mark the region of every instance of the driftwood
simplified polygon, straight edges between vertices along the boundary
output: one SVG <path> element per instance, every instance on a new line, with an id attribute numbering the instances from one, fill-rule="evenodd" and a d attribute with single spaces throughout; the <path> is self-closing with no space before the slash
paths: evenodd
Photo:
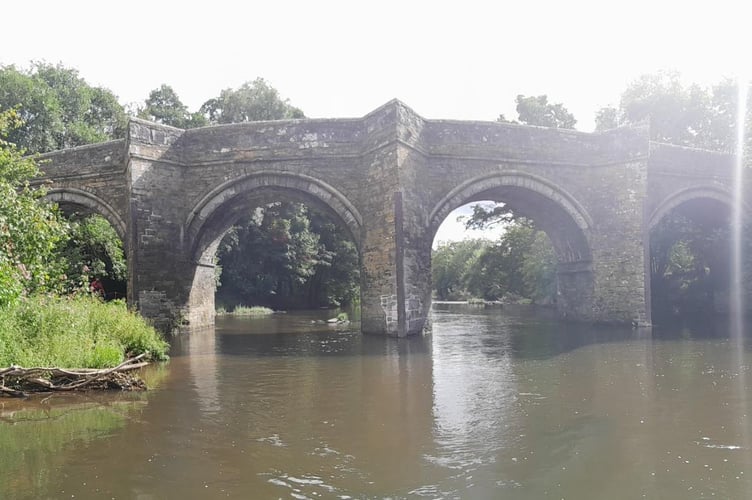
<path id="1" fill-rule="evenodd" d="M 43 367 L 25 368 L 15 365 L 0 369 L 0 394 L 15 397 L 25 397 L 32 392 L 75 391 L 73 390 L 103 389 L 136 390 L 145 390 L 146 386 L 143 381 L 129 372 L 147 365 L 149 362 L 142 361 L 144 354 L 128 359 L 115 367 L 104 369 L 66 369 L 50 367 Z"/>

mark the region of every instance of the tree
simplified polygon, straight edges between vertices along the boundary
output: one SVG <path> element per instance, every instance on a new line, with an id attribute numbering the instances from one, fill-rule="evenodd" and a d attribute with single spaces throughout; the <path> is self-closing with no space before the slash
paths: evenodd
<path id="1" fill-rule="evenodd" d="M 734 152 L 736 145 L 736 130 L 738 95 L 737 83 L 730 79 L 725 79 L 710 88 L 704 88 L 696 84 L 684 85 L 681 81 L 680 74 L 676 72 L 660 72 L 641 76 L 629 85 L 622 94 L 618 108 L 606 107 L 599 110 L 596 116 L 596 132 L 620 126 L 632 126 L 648 122 L 650 126 L 650 139 L 654 141 L 726 152 Z M 752 132 L 752 100 L 747 100 L 746 129 Z M 747 132 L 747 147 L 752 146 L 752 140 Z"/>
<path id="2" fill-rule="evenodd" d="M 516 99 L 516 109 L 520 123 L 530 125 L 557 128 L 574 129 L 576 120 L 572 114 L 560 103 L 549 103 L 547 95 L 531 96 L 518 95 Z M 497 121 L 506 122 L 504 115 L 500 115 Z"/>
<path id="3" fill-rule="evenodd" d="M 360 297 L 360 288 L 359 259 L 357 248 L 351 237 L 343 227 L 321 213 L 309 210 L 311 231 L 319 235 L 319 253 L 314 274 L 308 281 L 307 305 L 318 307 L 334 305 L 339 306 L 347 306 L 359 303 Z"/>
<path id="4" fill-rule="evenodd" d="M 200 127 L 208 124 L 206 117 L 200 112 L 193 113 L 189 112 L 187 106 L 183 104 L 177 94 L 171 86 L 163 84 L 158 88 L 151 91 L 143 109 L 139 110 L 138 117 L 166 125 L 184 129 Z"/>
<path id="5" fill-rule="evenodd" d="M 556 301 L 557 281 L 556 272 L 557 262 L 554 249 L 547 235 L 542 231 L 533 229 L 534 233 L 530 247 L 523 253 L 522 268 L 522 275 L 529 297 L 536 303 L 551 303 Z"/>
<path id="6" fill-rule="evenodd" d="M 241 219 L 222 240 L 218 253 L 218 258 L 222 264 L 221 289 L 222 295 L 234 301 L 246 304 L 264 302 L 272 306 L 290 305 L 290 297 L 299 297 L 304 284 L 314 275 L 319 255 L 319 237 L 310 230 L 310 222 L 305 206 L 296 203 L 276 202 L 257 208 L 254 213 Z"/>
<path id="7" fill-rule="evenodd" d="M 602 108 L 596 112 L 595 123 L 595 131 L 600 132 L 617 128 L 619 126 L 618 109 L 612 106 L 609 106 Z"/>
<path id="8" fill-rule="evenodd" d="M 67 266 L 66 274 L 70 289 L 88 285 L 91 278 L 102 279 L 108 297 L 117 294 L 121 296 L 125 296 L 127 266 L 124 254 L 122 241 L 113 227 L 105 218 L 97 214 L 93 214 L 82 218 L 74 217 L 69 222 L 69 237 L 59 250 L 66 262 Z"/>
<path id="9" fill-rule="evenodd" d="M 437 298 L 441 300 L 455 300 L 472 297 L 494 300 L 512 297 L 520 297 L 543 303 L 549 303 L 555 300 L 556 284 L 556 261 L 552 246 L 545 233 L 536 230 L 531 221 L 521 217 L 508 225 L 505 233 L 494 242 L 478 239 L 453 242 L 439 246 L 432 254 L 432 279 Z"/>
<path id="10" fill-rule="evenodd" d="M 227 89 L 221 91 L 220 96 L 206 101 L 201 107 L 200 112 L 204 114 L 211 123 L 236 123 L 254 121 L 287 119 L 294 118 L 305 118 L 304 113 L 300 109 L 290 105 L 288 100 L 280 97 L 278 91 L 270 85 L 262 78 L 258 78 L 251 82 L 245 82 L 237 90 Z"/>
<path id="11" fill-rule="evenodd" d="M 21 126 L 19 115 L 15 110 L 0 111 L 0 306 L 15 302 L 20 296 L 38 291 L 56 290 L 61 286 L 63 279 L 63 263 L 56 252 L 58 245 L 65 238 L 67 226 L 55 210 L 48 204 L 42 202 L 44 190 L 31 188 L 29 181 L 40 174 L 33 160 L 23 156 L 25 152 L 6 139 L 12 129 Z"/>
<path id="12" fill-rule="evenodd" d="M 655 74 L 643 75 L 627 87 L 622 95 L 620 107 L 621 121 L 628 124 L 635 124 L 649 120 L 652 140 L 696 147 L 710 147 L 709 123 L 712 118 L 710 114 L 710 97 L 697 84 L 684 88 L 677 72 L 661 72 Z"/>
<path id="13" fill-rule="evenodd" d="M 345 231 L 327 216 L 310 210 L 302 203 L 276 202 L 257 208 L 251 216 L 242 218 L 227 234 L 220 244 L 218 255 L 222 268 L 218 293 L 221 300 L 229 304 L 261 304 L 276 307 L 311 307 L 348 305 L 357 302 L 359 295 L 359 270 L 357 249 Z"/>
<path id="14" fill-rule="evenodd" d="M 490 244 L 488 240 L 477 239 L 459 240 L 440 245 L 433 253 L 431 266 L 433 287 L 439 300 L 458 300 L 468 298 L 469 294 L 467 283 L 469 270 L 475 266 L 480 256 Z"/>
<path id="15" fill-rule="evenodd" d="M 110 90 L 99 87 L 92 87 L 79 77 L 77 70 L 37 61 L 26 71 L 19 70 L 14 66 L 0 66 L 0 109 L 17 109 L 22 122 L 20 126 L 8 132 L 8 140 L 30 153 L 36 153 L 78 146 L 120 137 L 124 137 L 127 120 L 124 110 Z"/>

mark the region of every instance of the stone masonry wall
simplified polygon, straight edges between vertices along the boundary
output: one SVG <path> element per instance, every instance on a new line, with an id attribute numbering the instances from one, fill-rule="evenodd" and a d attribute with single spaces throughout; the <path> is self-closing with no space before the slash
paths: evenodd
<path id="1" fill-rule="evenodd" d="M 182 323 L 209 324 L 214 320 L 213 256 L 219 239 L 243 211 L 273 200 L 303 201 L 334 215 L 351 232 L 361 256 L 362 331 L 399 336 L 421 332 L 429 313 L 431 288 L 430 266 L 431 244 L 438 225 L 453 208 L 482 199 L 503 201 L 536 221 L 552 237 L 560 262 L 559 287 L 561 312 L 569 318 L 594 321 L 646 323 L 649 319 L 649 298 L 646 294 L 646 220 L 675 194 L 678 185 L 724 192 L 727 178 L 711 175 L 698 166 L 709 159 L 707 153 L 656 146 L 650 151 L 646 128 L 622 129 L 599 134 L 486 122 L 425 120 L 399 101 L 392 101 L 360 119 L 295 120 L 216 126 L 185 131 L 139 120 L 130 122 L 128 139 L 45 155 L 47 178 L 62 200 L 89 204 L 94 211 L 113 207 L 109 217 L 123 221 L 129 268 L 129 301 L 166 330 Z"/>

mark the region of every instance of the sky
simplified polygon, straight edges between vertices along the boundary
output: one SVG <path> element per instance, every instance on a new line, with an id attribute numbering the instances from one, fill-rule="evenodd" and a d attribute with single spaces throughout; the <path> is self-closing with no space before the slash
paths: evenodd
<path id="1" fill-rule="evenodd" d="M 311 118 L 360 117 L 392 99 L 400 99 L 427 119 L 495 120 L 501 114 L 515 119 L 515 96 L 547 94 L 550 102 L 561 103 L 578 119 L 577 129 L 592 132 L 596 110 L 608 105 L 617 105 L 622 91 L 641 74 L 665 70 L 679 71 L 685 81 L 710 86 L 725 77 L 752 74 L 752 41 L 742 0 L 689 1 L 661 0 L 600 1 L 580 0 L 450 1 L 382 0 L 366 2 L 354 0 L 176 1 L 26 0 L 3 3 L 0 30 L 0 64 L 27 67 L 31 61 L 42 60 L 75 68 L 89 84 L 110 88 L 123 104 L 142 102 L 152 90 L 164 83 L 171 85 L 192 111 L 225 88 L 235 88 L 258 77 L 263 77 L 286 98 Z"/>

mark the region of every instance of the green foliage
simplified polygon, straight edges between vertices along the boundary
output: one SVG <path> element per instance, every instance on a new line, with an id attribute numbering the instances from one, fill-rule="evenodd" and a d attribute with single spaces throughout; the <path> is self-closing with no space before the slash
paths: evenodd
<path id="1" fill-rule="evenodd" d="M 257 78 L 251 82 L 245 82 L 237 89 L 226 89 L 221 91 L 220 96 L 206 101 L 201 107 L 200 112 L 204 114 L 211 123 L 234 123 L 269 120 L 274 120 L 305 117 L 301 110 L 289 104 L 288 100 L 280 97 L 278 91 L 262 78 Z"/>
<path id="2" fill-rule="evenodd" d="M 19 120 L 17 112 L 11 110 L 0 113 L 0 306 L 14 302 L 23 294 L 38 291 L 49 291 L 59 289 L 63 281 L 63 262 L 55 251 L 66 235 L 67 226 L 57 212 L 49 205 L 42 202 L 43 190 L 31 188 L 29 180 L 38 175 L 38 170 L 33 160 L 23 157 L 23 151 L 5 139 L 13 127 L 18 126 Z"/>
<path id="3" fill-rule="evenodd" d="M 98 368 L 115 366 L 124 360 L 126 354 L 134 355 L 146 353 L 150 359 L 163 360 L 167 358 L 168 345 L 144 319 L 128 311 L 123 301 L 106 302 L 84 295 L 61 297 L 35 295 L 11 305 L 0 307 L 0 367 L 15 364 L 27 367 L 34 366 L 51 366 L 67 368 Z"/>
<path id="4" fill-rule="evenodd" d="M 183 104 L 177 94 L 171 86 L 163 84 L 158 88 L 151 91 L 143 109 L 139 110 L 138 115 L 141 118 L 171 126 L 186 129 L 204 126 L 208 124 L 206 117 L 199 112 L 193 113 L 189 112 L 187 106 Z"/>
<path id="5" fill-rule="evenodd" d="M 528 292 L 528 297 L 537 303 L 547 303 L 555 301 L 557 292 L 556 279 L 556 258 L 554 249 L 547 235 L 542 231 L 535 230 L 529 249 L 524 254 L 522 265 L 522 277 Z"/>
<path id="6" fill-rule="evenodd" d="M 474 204 L 472 207 L 473 211 L 472 215 L 464 220 L 465 227 L 468 229 L 478 229 L 491 228 L 497 225 L 502 224 L 506 225 L 514 221 L 515 217 L 511 210 L 503 203 L 484 203 L 482 204 Z"/>
<path id="7" fill-rule="evenodd" d="M 596 132 L 626 125 L 636 125 L 649 122 L 651 140 L 661 142 L 733 153 L 736 145 L 736 129 L 738 94 L 737 84 L 732 79 L 725 79 L 710 88 L 704 88 L 696 84 L 683 85 L 678 72 L 659 72 L 641 76 L 629 85 L 622 95 L 618 109 L 613 107 L 602 108 L 596 114 Z M 748 151 L 752 151 L 752 100 L 748 100 L 745 120 Z"/>
<path id="8" fill-rule="evenodd" d="M 77 70 L 42 62 L 36 62 L 27 70 L 20 70 L 13 66 L 0 66 L 0 109 L 17 109 L 24 124 L 10 132 L 8 140 L 31 153 L 37 153 L 87 144 L 124 136 L 127 120 L 123 109 L 111 91 L 100 87 L 92 87 L 79 77 Z"/>
<path id="9" fill-rule="evenodd" d="M 602 108 L 596 112 L 595 123 L 595 131 L 600 132 L 613 129 L 619 127 L 619 118 L 618 114 L 619 112 L 617 108 L 610 106 Z"/>
<path id="10" fill-rule="evenodd" d="M 520 123 L 530 125 L 557 128 L 574 129 L 577 121 L 571 113 L 560 103 L 549 103 L 547 95 L 531 96 L 518 95 L 516 99 L 516 109 Z M 502 122 L 510 122 L 501 114 L 497 121 Z"/>
<path id="11" fill-rule="evenodd" d="M 660 221 L 650 233 L 651 290 L 653 301 L 653 309 L 659 317 L 679 312 L 684 314 L 715 313 L 715 295 L 725 296 L 729 288 L 730 278 L 730 224 L 728 211 L 719 209 L 716 202 L 708 200 L 697 200 L 676 208 Z"/>
<path id="12" fill-rule="evenodd" d="M 257 208 L 251 215 L 241 219 L 219 244 L 218 257 L 222 265 L 221 286 L 218 291 L 219 298 L 228 303 L 260 302 L 280 308 L 305 307 L 346 303 L 358 295 L 357 251 L 344 232 L 323 216 L 313 213 L 300 203 L 278 202 Z"/>
<path id="13" fill-rule="evenodd" d="M 221 280 L 223 289 L 231 292 L 245 302 L 250 298 L 265 297 L 272 295 L 293 296 L 298 290 L 314 273 L 318 251 L 318 236 L 310 231 L 310 222 L 307 216 L 307 209 L 300 204 L 284 203 L 273 203 L 257 209 L 252 215 L 240 220 L 222 241 L 217 255 L 223 267 Z"/>
<path id="14" fill-rule="evenodd" d="M 307 304 L 313 306 L 345 306 L 357 304 L 360 298 L 360 289 L 359 258 L 357 248 L 347 230 L 340 224 L 334 223 L 332 219 L 316 211 L 309 211 L 311 231 L 319 236 L 319 244 L 317 262 L 314 274 L 306 285 Z"/>
<path id="15" fill-rule="evenodd" d="M 495 242 L 484 240 L 466 240 L 443 245 L 434 251 L 432 259 L 432 276 L 437 298 L 441 300 L 456 300 L 475 296 L 485 300 L 497 300 L 511 296 L 528 298 L 538 302 L 550 302 L 554 300 L 556 290 L 555 255 L 546 235 L 536 229 L 530 221 L 522 218 L 507 226 L 506 232 Z"/>
<path id="16" fill-rule="evenodd" d="M 123 249 L 123 245 L 116 231 L 104 217 L 95 214 L 79 219 L 74 218 L 70 223 L 69 238 L 62 247 L 60 251 L 67 264 L 66 274 L 68 279 L 69 288 L 75 289 L 82 285 L 87 286 L 91 278 L 103 278 L 107 280 L 110 288 L 124 289 L 127 267 Z"/>
<path id="17" fill-rule="evenodd" d="M 432 281 L 436 296 L 440 300 L 459 300 L 467 298 L 468 293 L 468 278 L 471 268 L 476 266 L 479 258 L 491 243 L 487 240 L 477 239 L 469 239 L 467 240 L 455 241 L 440 245 L 433 253 L 431 266 L 432 272 Z"/>

